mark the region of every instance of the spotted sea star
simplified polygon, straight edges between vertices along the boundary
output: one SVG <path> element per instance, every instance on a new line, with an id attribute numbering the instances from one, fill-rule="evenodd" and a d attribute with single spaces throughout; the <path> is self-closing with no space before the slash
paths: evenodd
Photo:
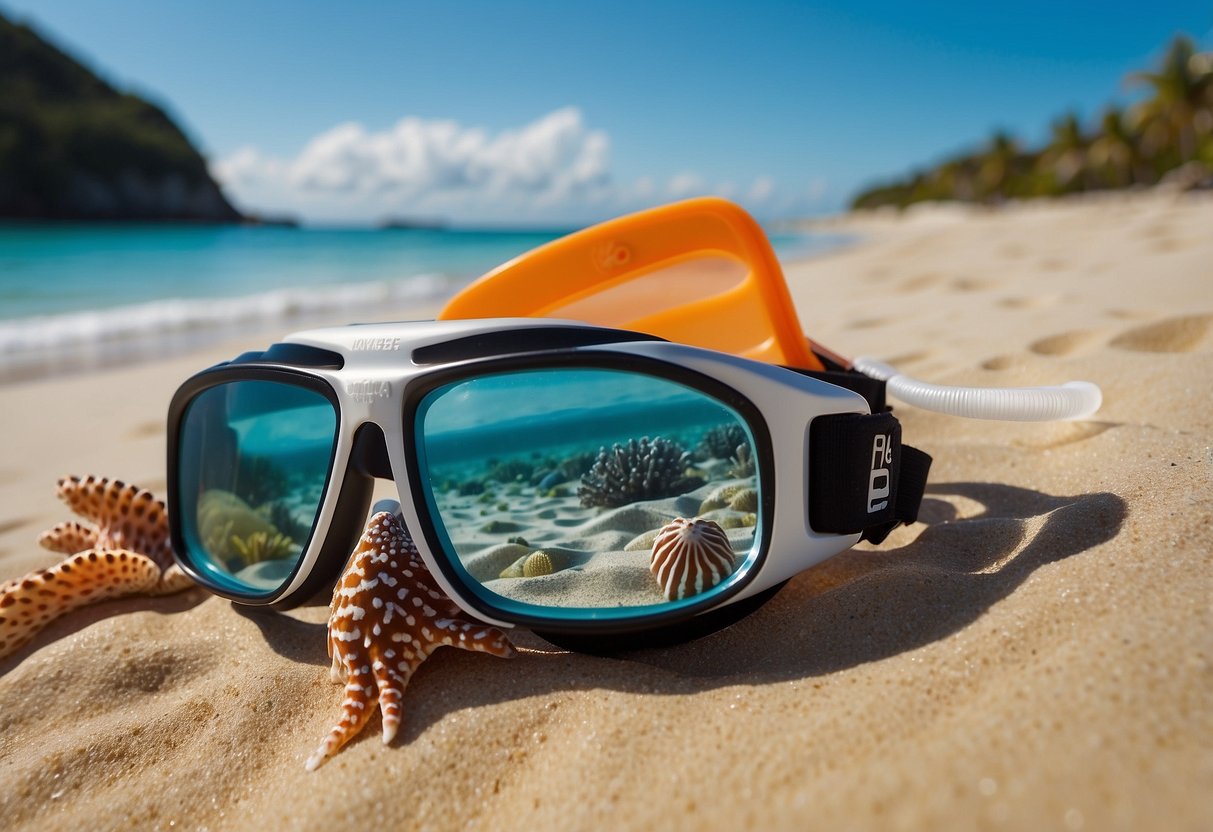
<path id="1" fill-rule="evenodd" d="M 382 714 L 384 743 L 392 741 L 400 725 L 403 690 L 419 665 L 438 647 L 451 646 L 508 657 L 515 652 L 502 630 L 462 618 L 463 612 L 438 589 L 401 522 L 387 511 L 372 516 L 334 591 L 327 631 L 333 681 L 346 682 L 340 720 L 306 764 L 313 771 L 363 729 L 377 701 Z M 71 555 L 58 564 L 0 585 L 0 659 L 16 651 L 54 619 L 84 605 L 129 594 L 160 595 L 181 591 L 194 585 L 173 561 L 164 504 L 149 492 L 119 481 L 89 476 L 60 479 L 57 494 L 75 512 L 96 525 L 70 521 L 56 525 L 38 538 L 44 547 Z"/>
<path id="2" fill-rule="evenodd" d="M 165 506 L 149 492 L 120 481 L 91 477 L 65 477 L 58 482 L 58 496 L 77 514 L 93 522 L 88 525 L 73 521 L 58 524 L 41 535 L 38 542 L 44 547 L 70 556 L 56 565 L 0 585 L 0 659 L 18 650 L 52 620 L 84 605 L 131 594 L 163 595 L 181 591 L 194 585 L 172 560 Z"/>
<path id="3" fill-rule="evenodd" d="M 363 729 L 377 700 L 382 714 L 383 743 L 390 743 L 399 729 L 403 691 L 418 666 L 439 647 L 450 646 L 506 657 L 514 656 L 514 649 L 503 632 L 497 628 L 464 619 L 462 611 L 437 588 L 402 523 L 388 511 L 372 516 L 334 592 L 330 610 L 328 648 L 332 661 L 332 680 L 346 684 L 339 722 L 306 764 L 309 771 L 317 768 Z"/>

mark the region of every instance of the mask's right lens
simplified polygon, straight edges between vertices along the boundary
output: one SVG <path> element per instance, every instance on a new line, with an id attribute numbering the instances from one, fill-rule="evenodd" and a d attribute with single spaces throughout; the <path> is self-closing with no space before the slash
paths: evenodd
<path id="1" fill-rule="evenodd" d="M 181 532 L 192 565 L 220 588 L 251 596 L 267 596 L 278 590 L 293 573 L 310 538 L 327 483 L 336 436 L 337 416 L 335 406 L 320 392 L 275 381 L 245 380 L 224 383 L 201 392 L 188 406 L 181 424 L 177 478 Z"/>
<path id="2" fill-rule="evenodd" d="M 758 452 L 753 429 L 743 414 L 710 393 L 667 378 L 634 371 L 596 368 L 547 368 L 488 374 L 438 387 L 423 399 L 414 428 L 423 484 L 439 540 L 466 576 L 468 586 L 496 609 L 552 620 L 635 619 L 698 603 L 738 582 L 754 565 L 766 531 L 760 509 L 764 487 L 756 467 Z"/>

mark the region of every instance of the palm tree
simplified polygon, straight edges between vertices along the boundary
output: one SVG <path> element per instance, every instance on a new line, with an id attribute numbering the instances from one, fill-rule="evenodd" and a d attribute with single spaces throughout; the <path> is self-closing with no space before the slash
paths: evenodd
<path id="1" fill-rule="evenodd" d="M 1098 187 L 1121 187 L 1134 184 L 1152 184 L 1171 169 L 1194 160 L 1213 171 L 1213 52 L 1198 53 L 1191 39 L 1180 34 L 1173 39 L 1157 70 L 1129 75 L 1129 82 L 1148 86 L 1153 94 L 1125 112 L 1115 109 L 1106 110 L 1097 133 L 1085 134 L 1077 116 L 1070 113 L 1054 123 L 1051 142 L 1042 149 L 1023 150 L 1007 134 L 996 134 L 982 151 L 949 160 L 930 169 L 917 172 L 912 178 L 859 196 L 857 204 L 874 205 L 892 202 L 903 205 L 924 199 L 992 200 L 1008 196 L 1043 196 Z"/>
<path id="2" fill-rule="evenodd" d="M 1052 130 L 1052 140 L 1042 153 L 1040 161 L 1052 175 L 1061 191 L 1085 190 L 1089 183 L 1087 174 L 1089 170 L 1088 159 L 1090 142 L 1084 134 L 1077 116 L 1072 112 L 1054 123 Z"/>
<path id="3" fill-rule="evenodd" d="M 987 149 L 979 158 L 978 179 L 980 196 L 987 201 L 993 199 L 1004 199 L 1009 195 L 1011 180 L 1015 172 L 1016 162 L 1021 152 L 1018 142 L 1007 133 L 1000 131 L 993 136 Z"/>
<path id="4" fill-rule="evenodd" d="M 1089 156 L 1091 167 L 1102 174 L 1106 185 L 1117 188 L 1132 184 L 1149 182 L 1152 178 L 1148 170 L 1144 168 L 1140 151 L 1137 145 L 1137 137 L 1126 123 L 1123 112 L 1112 106 L 1103 114 L 1100 132 L 1090 145 Z"/>
<path id="5" fill-rule="evenodd" d="M 1153 89 L 1154 96 L 1142 104 L 1138 115 L 1147 151 L 1156 156 L 1163 155 L 1169 144 L 1177 150 L 1179 165 L 1194 158 L 1200 136 L 1198 132 L 1198 114 L 1208 111 L 1213 93 L 1213 63 L 1204 55 L 1198 54 L 1190 38 L 1180 35 L 1173 40 L 1158 72 L 1135 73 L 1129 76 L 1130 83 L 1146 84 Z M 1202 115 L 1200 127 L 1209 119 Z"/>

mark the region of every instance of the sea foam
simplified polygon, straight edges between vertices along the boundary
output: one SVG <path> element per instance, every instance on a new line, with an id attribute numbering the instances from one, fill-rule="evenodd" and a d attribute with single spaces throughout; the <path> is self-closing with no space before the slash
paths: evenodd
<path id="1" fill-rule="evenodd" d="M 424 274 L 400 280 L 356 283 L 332 286 L 279 289 L 245 296 L 210 298 L 173 298 L 97 310 L 0 320 L 0 382 L 87 369 L 180 353 L 228 338 L 253 336 L 264 332 L 269 338 L 291 328 L 322 320 L 332 323 L 340 319 L 362 322 L 384 319 L 384 315 L 408 316 L 409 306 L 431 306 L 452 293 L 460 283 L 442 275 Z"/>

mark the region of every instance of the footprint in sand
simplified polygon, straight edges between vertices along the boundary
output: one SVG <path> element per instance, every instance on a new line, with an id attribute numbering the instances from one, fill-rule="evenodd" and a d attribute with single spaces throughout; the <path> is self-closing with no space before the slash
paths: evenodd
<path id="1" fill-rule="evenodd" d="M 1166 253 L 1183 250 L 1191 247 L 1192 241 L 1170 237 L 1164 237 L 1153 242 L 1151 246 L 1151 250 L 1156 253 Z"/>
<path id="2" fill-rule="evenodd" d="M 1117 308 L 1105 310 L 1105 314 L 1109 317 L 1120 320 L 1138 320 L 1150 317 L 1149 313 L 1145 313 L 1138 310 Z"/>
<path id="3" fill-rule="evenodd" d="M 997 300 L 997 305 L 1003 308 L 1010 309 L 1027 309 L 1032 308 L 1038 305 L 1037 299 L 1033 297 L 1009 297 Z"/>
<path id="4" fill-rule="evenodd" d="M 876 317 L 874 318 L 864 318 L 853 321 L 847 324 L 847 328 L 852 329 L 867 329 L 881 327 L 889 321 L 885 318 Z"/>
<path id="5" fill-rule="evenodd" d="M 886 359 L 888 363 L 895 367 L 901 368 L 907 365 L 925 360 L 930 357 L 932 353 L 928 351 L 913 351 L 911 352 L 898 354 Z"/>
<path id="6" fill-rule="evenodd" d="M 982 362 L 980 366 L 984 369 L 994 371 L 999 371 L 1009 369 L 1017 364 L 1017 360 L 1014 356 L 1005 355 L 993 357 Z"/>
<path id="7" fill-rule="evenodd" d="M 1173 353 L 1193 351 L 1205 341 L 1213 327 L 1213 315 L 1196 315 L 1172 318 L 1128 330 L 1115 338 L 1110 342 L 1112 346 L 1125 350 L 1160 353 Z"/>
<path id="8" fill-rule="evenodd" d="M 130 439 L 139 439 L 163 435 L 166 431 L 166 423 L 160 420 L 144 422 L 138 425 L 128 432 L 126 436 Z"/>
<path id="9" fill-rule="evenodd" d="M 1094 334 L 1088 331 L 1079 330 L 1059 334 L 1040 339 L 1029 345 L 1029 349 L 1038 355 L 1055 356 L 1063 356 L 1071 354 L 1094 339 Z"/>
<path id="10" fill-rule="evenodd" d="M 939 274 L 929 272 L 913 276 L 899 283 L 896 287 L 896 291 L 903 293 L 908 293 L 917 292 L 931 287 L 939 283 L 942 279 Z"/>
<path id="11" fill-rule="evenodd" d="M 1037 309 L 1056 305 L 1060 301 L 1060 297 L 1056 295 L 1037 294 L 1028 296 L 1011 296 L 996 301 L 997 305 L 1003 308 L 1015 310 Z"/>
<path id="12" fill-rule="evenodd" d="M 950 288 L 957 291 L 966 292 L 971 292 L 987 290 L 997 285 L 992 281 L 977 278 L 967 277 L 962 277 L 951 282 Z"/>

